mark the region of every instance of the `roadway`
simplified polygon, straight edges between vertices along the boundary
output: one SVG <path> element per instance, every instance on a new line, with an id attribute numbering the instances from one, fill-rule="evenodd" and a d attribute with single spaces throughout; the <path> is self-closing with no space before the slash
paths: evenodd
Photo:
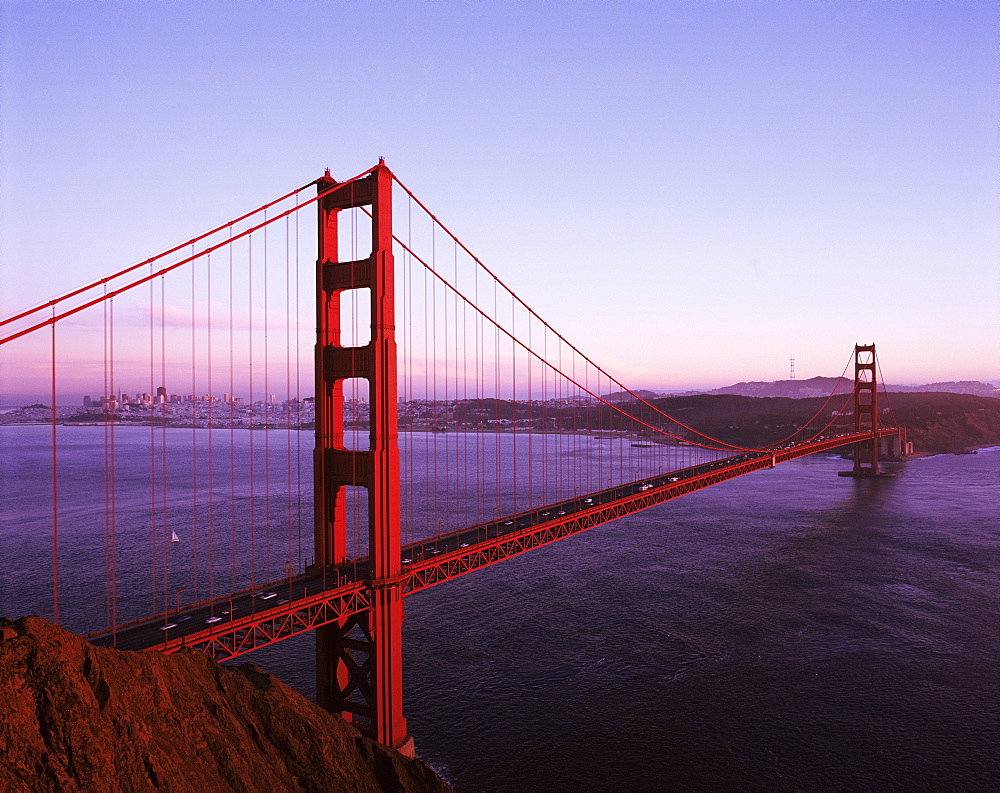
<path id="1" fill-rule="evenodd" d="M 425 568 L 440 556 L 473 554 L 480 548 L 496 545 L 508 535 L 522 535 L 545 525 L 565 523 L 580 515 L 599 512 L 608 505 L 629 500 L 646 494 L 663 495 L 659 502 L 691 490 L 691 482 L 726 469 L 734 477 L 822 449 L 854 442 L 858 436 L 851 434 L 826 438 L 811 444 L 790 445 L 766 452 L 747 452 L 601 490 L 405 545 L 401 550 L 400 577 L 404 578 L 410 569 Z M 327 594 L 356 589 L 370 578 L 371 569 L 369 557 L 364 557 L 329 567 L 325 572 L 314 570 L 257 588 L 231 594 L 194 606 L 121 626 L 117 630 L 89 636 L 93 644 L 127 650 L 143 650 L 171 644 L 190 636 L 197 642 L 207 634 L 229 634 L 270 618 L 278 619 L 292 610 L 287 604 L 299 604 Z"/>

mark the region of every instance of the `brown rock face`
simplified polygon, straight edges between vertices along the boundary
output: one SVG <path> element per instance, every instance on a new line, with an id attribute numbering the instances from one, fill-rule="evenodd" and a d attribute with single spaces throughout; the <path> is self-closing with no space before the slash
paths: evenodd
<path id="1" fill-rule="evenodd" d="M 270 675 L 251 664 L 227 668 L 196 652 L 171 655 L 125 652 L 95 647 L 35 616 L 15 622 L 16 637 L 0 640 L 0 791 L 446 791 L 451 789 L 425 765 L 365 738 L 343 720 L 324 711 Z"/>

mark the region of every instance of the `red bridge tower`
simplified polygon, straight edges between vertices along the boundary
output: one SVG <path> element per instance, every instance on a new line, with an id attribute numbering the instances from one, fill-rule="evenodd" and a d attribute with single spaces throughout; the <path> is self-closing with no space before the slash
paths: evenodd
<path id="1" fill-rule="evenodd" d="M 314 455 L 315 549 L 317 569 L 326 569 L 347 559 L 346 488 L 363 488 L 367 491 L 371 606 L 367 611 L 317 629 L 316 655 L 317 698 L 320 705 L 353 721 L 379 742 L 413 754 L 402 706 L 402 646 L 403 600 L 400 582 L 400 477 L 397 420 L 397 389 L 392 238 L 392 174 L 382 161 L 368 175 L 339 186 L 328 174 L 317 183 L 320 193 L 318 216 L 316 387 L 316 445 Z M 344 380 L 364 377 L 369 383 L 370 419 L 369 449 L 360 451 L 347 449 L 344 436 Z M 372 252 L 366 259 L 340 262 L 338 248 L 338 215 L 341 210 L 370 205 L 372 220 Z M 371 338 L 367 345 L 347 348 L 341 344 L 341 296 L 352 289 L 370 290 Z"/>
<path id="2" fill-rule="evenodd" d="M 852 470 L 839 473 L 843 476 L 866 477 L 891 476 L 893 474 L 882 474 L 879 469 L 881 439 L 879 429 L 878 387 L 875 345 L 855 345 L 854 389 L 853 394 L 854 426 L 855 433 L 871 433 L 871 439 L 855 444 L 854 465 Z"/>

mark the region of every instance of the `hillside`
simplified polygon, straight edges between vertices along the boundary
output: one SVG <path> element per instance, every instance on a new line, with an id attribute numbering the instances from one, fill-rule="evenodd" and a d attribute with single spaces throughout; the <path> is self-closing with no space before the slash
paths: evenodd
<path id="1" fill-rule="evenodd" d="M 914 443 L 915 451 L 931 453 L 958 453 L 992 445 L 1000 445 L 1000 399 L 956 393 L 897 393 L 891 394 L 889 400 L 897 421 L 907 429 L 908 439 Z"/>
<path id="2" fill-rule="evenodd" d="M 762 446 L 778 442 L 806 423 L 822 406 L 825 400 L 820 398 L 802 399 L 787 397 L 754 397 L 734 395 L 698 395 L 657 399 L 652 403 L 681 421 L 723 441 L 744 446 Z M 990 397 L 951 393 L 893 393 L 879 402 L 883 408 L 890 406 L 898 422 L 905 427 L 916 452 L 931 453 L 958 453 L 989 445 L 1000 445 L 1000 400 Z M 813 425 L 815 431 L 821 427 L 818 419 Z"/>
<path id="3" fill-rule="evenodd" d="M 834 391 L 837 387 L 851 382 L 843 378 L 827 377 L 814 377 L 805 380 L 763 381 L 742 382 L 706 392 L 711 395 L 732 395 L 762 397 L 786 397 L 800 399 L 806 399 L 816 397 L 825 397 Z"/>
<path id="4" fill-rule="evenodd" d="M 755 381 L 743 382 L 706 392 L 713 395 L 723 394 L 762 397 L 786 397 L 799 398 L 824 397 L 830 393 L 839 385 L 851 385 L 852 380 L 843 378 L 827 377 L 815 377 L 804 380 Z M 880 391 L 887 391 L 891 393 L 953 393 L 1000 398 L 1000 389 L 991 384 L 977 381 L 949 381 L 923 385 L 912 386 L 891 384 L 880 387 Z"/>
<path id="5" fill-rule="evenodd" d="M 24 791 L 445 791 L 450 789 L 426 766 L 365 738 L 343 720 L 324 711 L 270 675 L 249 664 L 228 668 L 192 651 L 169 655 L 123 652 L 97 647 L 35 616 L 16 621 L 12 638 L 0 639 L 0 679 L 3 683 L 0 712 L 0 791 Z"/>

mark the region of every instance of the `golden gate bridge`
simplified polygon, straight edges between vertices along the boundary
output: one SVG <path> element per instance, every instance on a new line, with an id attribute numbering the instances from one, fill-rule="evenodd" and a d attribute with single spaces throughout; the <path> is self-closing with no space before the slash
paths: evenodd
<path id="1" fill-rule="evenodd" d="M 21 381 L 46 384 L 49 431 L 34 436 L 50 460 L 36 475 L 46 493 L 51 542 L 33 574 L 51 570 L 51 616 L 101 646 L 167 652 L 191 648 L 224 660 L 308 631 L 316 631 L 317 700 L 384 743 L 412 752 L 403 711 L 402 636 L 404 597 L 665 501 L 809 454 L 854 445 L 854 465 L 845 475 L 877 478 L 881 455 L 898 455 L 906 435 L 879 401 L 880 374 L 873 344 L 855 346 L 835 389 L 811 418 L 770 446 L 746 446 L 704 434 L 628 387 L 573 345 L 489 269 L 381 162 L 345 182 L 325 176 L 179 245 L 0 322 L 5 390 Z M 81 591 L 92 595 L 100 574 L 86 566 L 87 580 L 67 580 L 59 566 L 82 531 L 99 539 L 104 568 L 104 610 L 79 605 Z M 56 401 L 87 378 L 103 392 L 86 414 L 66 416 Z M 70 449 L 85 424 L 94 425 L 91 461 L 82 470 Z M 93 504 L 76 504 L 68 484 L 90 477 Z M 168 395 L 166 383 L 183 384 L 187 394 Z M 315 443 L 301 448 L 306 431 L 314 429 Z M 148 389 L 125 398 L 125 386 Z"/>

